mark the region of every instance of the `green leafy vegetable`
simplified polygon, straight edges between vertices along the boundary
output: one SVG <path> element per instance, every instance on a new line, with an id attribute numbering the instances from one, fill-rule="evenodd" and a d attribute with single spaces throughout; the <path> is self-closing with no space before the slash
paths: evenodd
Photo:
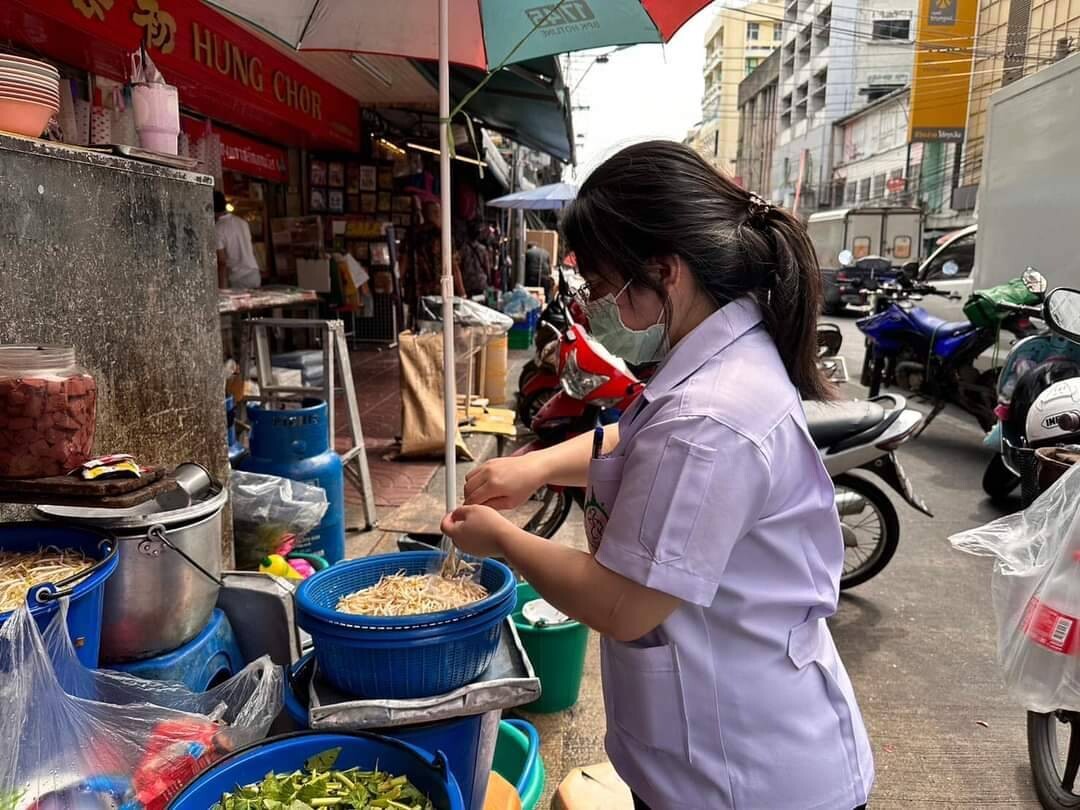
<path id="1" fill-rule="evenodd" d="M 339 747 L 309 757 L 303 769 L 289 774 L 268 774 L 260 783 L 243 786 L 230 793 L 224 794 L 211 810 L 320 810 L 327 807 L 342 810 L 433 810 L 433 805 L 404 775 L 396 776 L 377 770 L 365 771 L 358 768 L 333 770 L 341 751 Z"/>

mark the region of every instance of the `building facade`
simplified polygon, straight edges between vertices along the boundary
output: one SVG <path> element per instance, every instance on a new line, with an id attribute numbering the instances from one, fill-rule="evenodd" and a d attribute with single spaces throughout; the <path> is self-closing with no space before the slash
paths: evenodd
<path id="1" fill-rule="evenodd" d="M 762 195 L 769 194 L 773 152 L 775 147 L 778 112 L 777 107 L 780 67 L 780 51 L 776 50 L 740 82 L 738 93 L 738 134 L 735 173 L 745 187 Z"/>
<path id="2" fill-rule="evenodd" d="M 974 207 L 981 173 L 990 95 L 1002 86 L 1054 63 L 1077 49 L 1077 36 L 1080 32 L 1080 3 L 1068 0 L 979 0 L 971 84 L 963 157 L 960 162 L 959 185 L 954 196 L 956 206 L 967 209 Z"/>
<path id="3" fill-rule="evenodd" d="M 708 28 L 705 39 L 704 87 L 701 122 L 688 135 L 687 142 L 714 166 L 731 175 L 737 175 L 736 160 L 739 129 L 738 96 L 740 82 L 779 47 L 782 34 L 781 17 L 783 0 L 762 0 L 738 9 L 721 9 Z"/>
<path id="4" fill-rule="evenodd" d="M 914 51 L 913 30 L 918 4 L 915 0 L 863 0 L 857 3 L 837 2 L 830 0 L 786 0 L 783 21 L 783 40 L 780 61 L 777 144 L 771 167 L 770 198 L 803 214 L 838 204 L 833 183 L 834 123 L 864 105 L 901 88 L 910 83 Z"/>

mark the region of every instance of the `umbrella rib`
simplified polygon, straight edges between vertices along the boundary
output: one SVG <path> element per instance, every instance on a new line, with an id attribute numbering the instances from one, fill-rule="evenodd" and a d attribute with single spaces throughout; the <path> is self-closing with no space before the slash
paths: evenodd
<path id="1" fill-rule="evenodd" d="M 322 1 L 323 0 L 316 0 L 312 5 L 311 9 L 302 29 L 295 48 L 300 51 L 304 38 L 305 38 L 315 14 Z"/>

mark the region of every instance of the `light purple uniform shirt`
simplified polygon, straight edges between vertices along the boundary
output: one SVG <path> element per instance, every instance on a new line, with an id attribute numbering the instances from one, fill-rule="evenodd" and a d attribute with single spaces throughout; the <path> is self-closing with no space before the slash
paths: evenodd
<path id="1" fill-rule="evenodd" d="M 602 671 L 607 717 L 606 750 L 620 775 L 653 809 L 850 810 L 866 802 L 874 778 L 869 742 L 850 682 L 824 620 L 835 612 L 844 550 L 831 481 L 807 432 L 801 404 L 755 302 L 746 297 L 721 308 L 679 343 L 620 423 L 620 442 L 612 454 L 590 462 L 586 528 L 599 563 L 639 583 L 679 598 L 682 603 L 657 629 L 632 644 L 602 638 Z"/>

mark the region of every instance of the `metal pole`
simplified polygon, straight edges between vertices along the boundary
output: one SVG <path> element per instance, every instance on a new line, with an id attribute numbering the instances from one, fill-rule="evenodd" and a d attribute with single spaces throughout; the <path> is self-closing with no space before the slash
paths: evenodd
<path id="1" fill-rule="evenodd" d="M 457 487 L 456 470 L 456 391 L 453 309 L 454 284 L 452 270 L 450 167 L 449 138 L 450 131 L 449 72 L 449 0 L 439 0 L 439 99 L 441 226 L 441 256 L 442 266 L 441 289 L 443 308 L 443 334 L 445 433 L 445 477 L 446 507 L 448 512 L 456 508 Z"/>
<path id="2" fill-rule="evenodd" d="M 516 284 L 525 284 L 525 242 L 524 209 L 517 209 L 512 211 L 512 217 L 514 224 L 514 240 L 513 245 L 515 250 L 514 257 L 514 279 Z M 515 167 L 516 179 L 515 184 L 520 191 L 522 187 L 522 182 L 524 175 L 522 153 L 522 148 L 519 144 L 515 144 Z"/>

